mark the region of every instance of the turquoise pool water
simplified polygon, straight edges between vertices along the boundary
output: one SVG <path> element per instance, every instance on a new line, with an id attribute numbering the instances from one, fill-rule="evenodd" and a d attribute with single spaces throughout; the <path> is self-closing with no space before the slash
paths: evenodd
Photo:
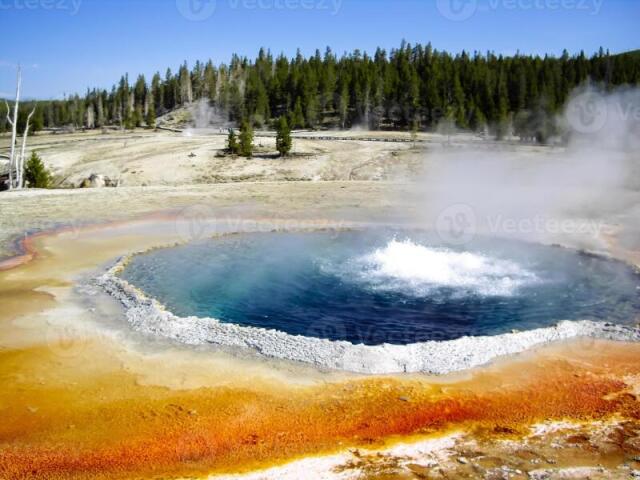
<path id="1" fill-rule="evenodd" d="M 565 249 L 515 241 L 479 239 L 461 249 L 450 249 L 441 244 L 429 232 L 380 229 L 362 231 L 297 233 L 264 233 L 233 235 L 207 241 L 154 251 L 134 257 L 121 276 L 164 304 L 177 315 L 209 317 L 242 325 L 275 329 L 294 334 L 373 345 L 384 343 L 403 344 L 429 340 L 446 340 L 468 335 L 490 335 L 549 326 L 566 319 L 589 319 L 631 324 L 640 316 L 640 274 L 625 264 Z"/>

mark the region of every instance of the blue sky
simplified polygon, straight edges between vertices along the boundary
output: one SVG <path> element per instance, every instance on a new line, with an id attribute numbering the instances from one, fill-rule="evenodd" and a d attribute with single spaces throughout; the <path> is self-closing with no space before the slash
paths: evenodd
<path id="1" fill-rule="evenodd" d="M 559 55 L 564 47 L 572 53 L 582 50 L 590 54 L 602 46 L 616 52 L 640 48 L 640 1 L 633 0 L 0 0 L 0 29 L 4 39 L 0 53 L 0 97 L 14 91 L 15 74 L 14 65 L 19 62 L 24 66 L 24 96 L 38 98 L 62 98 L 63 93 L 84 92 L 89 87 L 109 88 L 127 71 L 132 79 L 141 72 L 149 78 L 154 72 L 176 67 L 186 59 L 191 66 L 196 60 L 213 59 L 215 63 L 226 62 L 233 52 L 254 57 L 261 45 L 292 56 L 298 47 L 305 55 L 329 46 L 337 53 L 359 49 L 372 52 L 377 45 L 388 49 L 398 46 L 401 40 L 425 43 L 431 41 L 435 48 L 453 52 L 477 50 L 508 54 L 516 52 Z"/>

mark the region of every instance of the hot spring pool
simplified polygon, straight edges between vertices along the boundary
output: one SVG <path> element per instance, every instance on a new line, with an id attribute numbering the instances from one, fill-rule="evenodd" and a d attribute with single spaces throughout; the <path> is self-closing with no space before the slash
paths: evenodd
<path id="1" fill-rule="evenodd" d="M 554 325 L 561 320 L 587 319 L 632 325 L 640 313 L 640 274 L 625 264 L 565 249 L 507 240 L 479 239 L 459 251 L 442 246 L 431 234 L 419 231 L 367 230 L 342 232 L 264 233 L 231 235 L 198 243 L 157 250 L 135 256 L 121 274 L 123 278 L 163 304 L 176 315 L 210 318 L 238 325 L 278 330 L 289 334 L 373 345 L 387 343 L 400 345 L 431 340 L 450 340 L 465 336 L 493 335 Z"/>

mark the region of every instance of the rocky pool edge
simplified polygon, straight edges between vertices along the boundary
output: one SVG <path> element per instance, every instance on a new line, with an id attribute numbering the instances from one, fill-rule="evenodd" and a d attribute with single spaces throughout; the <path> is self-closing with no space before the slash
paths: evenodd
<path id="1" fill-rule="evenodd" d="M 249 349 L 264 356 L 313 364 L 318 367 L 367 374 L 421 373 L 442 374 L 460 371 L 483 365 L 498 357 L 516 354 L 544 344 L 583 337 L 606 340 L 636 342 L 640 341 L 640 328 L 586 320 L 561 320 L 554 326 L 491 336 L 467 336 L 452 340 L 419 342 L 405 345 L 384 344 L 378 345 L 368 345 L 289 334 L 278 330 L 236 325 L 205 317 L 180 317 L 167 310 L 160 302 L 148 296 L 118 275 L 128 263 L 133 254 L 124 256 L 105 272 L 94 278 L 93 282 L 122 304 L 128 324 L 136 331 L 166 338 L 190 345 L 216 345 L 225 347 Z"/>

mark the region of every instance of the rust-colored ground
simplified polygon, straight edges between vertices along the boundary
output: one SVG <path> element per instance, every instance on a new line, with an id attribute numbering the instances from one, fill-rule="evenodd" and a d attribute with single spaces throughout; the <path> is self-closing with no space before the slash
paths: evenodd
<path id="1" fill-rule="evenodd" d="M 599 342 L 576 363 L 565 360 L 557 349 L 549 348 L 529 358 L 503 364 L 448 384 L 416 378 L 380 378 L 355 380 L 301 388 L 248 389 L 229 386 L 176 391 L 171 389 L 137 385 L 134 376 L 121 372 L 82 378 L 73 384 L 51 385 L 45 379 L 29 378 L 30 362 L 47 361 L 47 351 L 37 348 L 0 354 L 3 388 L 0 398 L 3 422 L 0 426 L 0 474 L 5 478 L 112 478 L 153 475 L 193 475 L 266 466 L 309 453 L 328 452 L 342 447 L 371 445 L 397 435 L 430 434 L 461 428 L 473 430 L 480 436 L 494 433 L 519 436 L 530 424 L 549 419 L 601 419 L 616 414 L 624 418 L 639 419 L 640 407 L 629 381 L 640 374 L 640 349 L 635 346 Z"/>
<path id="2" fill-rule="evenodd" d="M 28 264 L 0 273 L 0 298 L 4 307 L 0 314 L 0 384 L 0 479 L 43 478 L 169 478 L 256 469 L 312 454 L 337 451 L 349 447 L 381 445 L 420 435 L 439 435 L 455 430 L 469 431 L 479 440 L 501 436 L 517 438 L 528 432 L 529 425 L 546 420 L 640 419 L 640 345 L 584 340 L 547 347 L 462 375 L 437 378 L 422 376 L 370 377 L 327 375 L 305 382 L 274 380 L 262 373 L 270 368 L 262 364 L 253 372 L 250 360 L 221 360 L 227 372 L 215 381 L 188 381 L 199 374 L 195 363 L 178 364 L 181 352 L 163 357 L 164 364 L 143 353 L 123 353 L 103 338 L 47 340 L 47 320 L 59 315 L 60 299 L 40 290 L 43 286 L 67 289 L 70 270 L 77 271 L 111 256 L 120 246 L 113 238 L 98 241 L 96 237 L 76 239 L 72 249 L 64 248 L 65 239 L 50 239 L 46 251 Z M 150 375 L 183 376 L 183 388 L 148 380 Z M 98 249 L 102 254 L 69 264 L 71 258 Z M 44 339 L 37 340 L 40 325 Z"/>

